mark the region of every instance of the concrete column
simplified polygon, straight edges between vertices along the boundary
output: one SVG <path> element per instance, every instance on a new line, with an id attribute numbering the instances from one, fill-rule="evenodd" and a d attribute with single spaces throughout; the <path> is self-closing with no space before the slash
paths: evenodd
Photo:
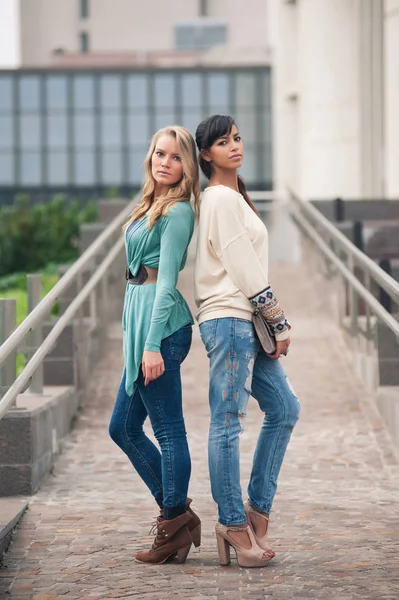
<path id="1" fill-rule="evenodd" d="M 385 0 L 384 7 L 384 107 L 385 117 L 384 121 L 385 153 L 385 193 L 387 198 L 399 198 L 399 85 L 399 0 Z"/>
<path id="2" fill-rule="evenodd" d="M 360 195 L 363 199 L 379 199 L 384 196 L 383 155 L 383 61 L 383 0 L 357 0 L 359 27 L 359 70 L 358 79 L 359 83 L 360 151 L 361 182 Z"/>
<path id="3" fill-rule="evenodd" d="M 298 71 L 300 138 L 299 161 L 299 192 L 302 196 L 312 198 L 337 196 L 350 197 L 359 197 L 361 186 L 359 135 L 358 46 L 359 35 L 357 5 L 356 0 L 337 0 L 333 2 L 322 0 L 302 0 L 298 5 Z"/>
<path id="4" fill-rule="evenodd" d="M 298 12 L 296 3 L 279 0 L 270 0 L 270 8 L 269 37 L 273 50 L 273 166 L 274 170 L 273 177 L 275 190 L 282 191 L 287 185 L 298 191 L 298 170 L 299 166 L 298 145 L 298 99 L 297 76 L 297 53 L 298 49 L 297 28 Z"/>
<path id="5" fill-rule="evenodd" d="M 382 0 L 271 0 L 276 26 L 271 36 L 274 52 L 274 142 L 275 180 L 277 190 L 289 185 L 305 198 L 326 198 L 338 196 L 357 199 L 383 197 L 383 51 Z"/>

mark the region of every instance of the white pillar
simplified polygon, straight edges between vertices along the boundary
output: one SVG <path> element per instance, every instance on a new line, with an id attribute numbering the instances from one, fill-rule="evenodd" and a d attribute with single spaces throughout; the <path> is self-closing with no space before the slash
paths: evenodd
<path id="1" fill-rule="evenodd" d="M 270 4 L 269 14 L 271 18 L 269 36 L 273 52 L 273 154 L 273 170 L 274 188 L 281 192 L 288 186 L 297 191 L 299 162 L 298 151 L 298 116 L 297 61 L 297 29 L 298 12 L 295 3 L 279 0 L 269 0 Z"/>
<path id="2" fill-rule="evenodd" d="M 298 74 L 300 137 L 299 158 L 299 193 L 306 198 L 318 198 L 338 196 L 349 197 L 359 197 L 361 189 L 359 132 L 358 51 L 358 37 L 357 4 L 356 0 L 301 0 L 298 5 Z"/>
<path id="3" fill-rule="evenodd" d="M 390 198 L 399 198 L 399 79 L 398 75 L 399 71 L 399 0 L 385 0 L 384 13 L 384 39 L 385 85 L 384 89 L 385 103 L 385 129 L 384 133 L 385 137 L 385 176 L 386 196 Z"/>
<path id="4" fill-rule="evenodd" d="M 359 32 L 359 79 L 360 155 L 361 180 L 360 197 L 367 199 L 376 199 L 384 197 L 383 139 L 384 121 L 383 92 L 383 0 L 357 0 L 358 4 Z"/>
<path id="5" fill-rule="evenodd" d="M 275 133 L 274 146 L 275 179 L 277 190 L 289 185 L 305 198 L 329 198 L 337 196 L 348 198 L 377 198 L 383 196 L 383 54 L 382 0 L 272 0 L 277 24 L 277 33 L 274 37 L 274 129 Z"/>

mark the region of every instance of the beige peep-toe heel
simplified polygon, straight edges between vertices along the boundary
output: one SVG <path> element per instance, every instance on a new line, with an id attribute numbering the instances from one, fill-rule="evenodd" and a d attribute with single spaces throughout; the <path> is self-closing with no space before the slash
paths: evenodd
<path id="1" fill-rule="evenodd" d="M 248 525 L 238 526 L 227 526 L 217 523 L 215 528 L 220 565 L 225 566 L 230 565 L 230 548 L 232 547 L 236 552 L 237 561 L 240 567 L 249 568 L 266 567 L 272 558 L 268 553 L 263 551 L 257 544 L 253 533 L 251 529 Z M 235 540 L 231 537 L 230 532 L 246 531 L 251 544 L 251 548 L 246 548 L 242 546 Z"/>
<path id="2" fill-rule="evenodd" d="M 272 553 L 272 559 L 275 555 L 269 544 L 267 534 L 268 534 L 269 516 L 265 514 L 258 511 L 251 506 L 249 501 L 244 502 L 244 509 L 247 517 L 247 521 L 253 533 L 258 546 L 266 552 Z M 259 525 L 260 523 L 263 531 L 262 535 L 257 535 L 257 529 L 259 533 Z"/>

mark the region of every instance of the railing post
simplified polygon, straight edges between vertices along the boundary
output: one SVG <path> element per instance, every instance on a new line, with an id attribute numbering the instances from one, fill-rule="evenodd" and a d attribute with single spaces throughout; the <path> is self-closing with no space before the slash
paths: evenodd
<path id="1" fill-rule="evenodd" d="M 98 312 L 97 307 L 98 299 L 97 295 L 98 291 L 98 286 L 96 286 L 89 296 L 90 302 L 89 304 L 90 308 L 90 320 L 91 328 L 94 329 L 96 325 L 98 316 Z"/>
<path id="2" fill-rule="evenodd" d="M 350 327 L 352 335 L 357 335 L 358 325 L 358 301 L 359 303 L 358 294 L 354 288 L 349 282 L 349 309 Z M 352 274 L 355 274 L 355 266 L 353 256 L 349 254 L 348 259 L 348 267 Z"/>
<path id="3" fill-rule="evenodd" d="M 28 274 L 27 279 L 28 307 L 28 313 L 30 313 L 40 302 L 42 298 L 42 280 L 41 275 L 37 275 Z M 29 349 L 27 353 L 29 360 L 43 342 L 43 334 L 42 321 L 35 326 L 35 328 L 27 335 L 27 345 Z M 43 394 L 43 363 L 41 363 L 32 376 L 31 382 L 29 387 L 31 392 L 37 394 Z"/>
<path id="4" fill-rule="evenodd" d="M 343 222 L 345 219 L 345 207 L 344 202 L 342 198 L 336 198 L 335 201 L 334 207 L 335 217 L 335 221 L 338 222 Z"/>
<path id="5" fill-rule="evenodd" d="M 385 290 L 380 287 L 379 290 L 380 301 L 383 307 L 392 315 L 392 300 Z M 382 259 L 379 261 L 379 265 L 388 275 L 392 276 L 392 272 L 391 263 L 389 259 Z"/>
<path id="6" fill-rule="evenodd" d="M 0 346 L 9 337 L 16 327 L 16 299 L 0 299 Z M 0 399 L 7 390 L 14 382 L 16 378 L 16 351 L 13 351 L 0 368 Z"/>
<path id="7" fill-rule="evenodd" d="M 363 223 L 360 221 L 355 221 L 353 225 L 353 241 L 356 246 L 359 250 L 364 251 L 363 234 Z"/>
<path id="8" fill-rule="evenodd" d="M 102 279 L 101 282 L 101 286 L 102 308 L 102 313 L 101 318 L 107 321 L 109 316 L 109 301 L 108 284 L 109 278 L 107 274 L 107 272 Z"/>

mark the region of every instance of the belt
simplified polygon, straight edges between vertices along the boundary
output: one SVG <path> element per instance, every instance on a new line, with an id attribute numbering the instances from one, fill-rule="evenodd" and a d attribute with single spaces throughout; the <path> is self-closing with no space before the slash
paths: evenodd
<path id="1" fill-rule="evenodd" d="M 156 283 L 157 279 L 158 269 L 148 267 L 148 266 L 141 265 L 136 275 L 134 276 L 130 273 L 129 267 L 126 267 L 125 277 L 128 283 L 134 285 L 139 285 Z"/>

